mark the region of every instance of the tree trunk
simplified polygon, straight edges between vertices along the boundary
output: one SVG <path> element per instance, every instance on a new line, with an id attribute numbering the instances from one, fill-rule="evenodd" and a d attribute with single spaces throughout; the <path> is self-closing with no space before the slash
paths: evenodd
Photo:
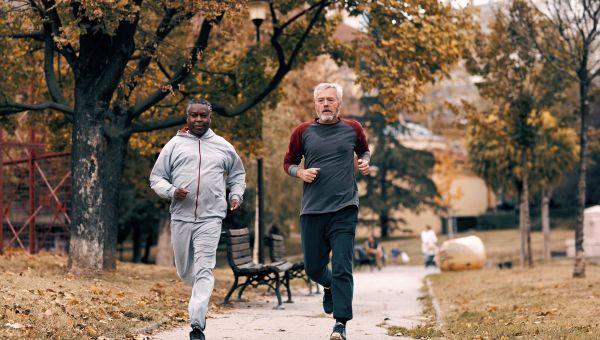
<path id="1" fill-rule="evenodd" d="M 531 246 L 531 225 L 529 207 L 529 182 L 528 184 L 529 176 L 527 162 L 528 158 L 527 151 L 524 147 L 521 152 L 522 185 L 520 199 L 520 211 L 519 222 L 521 234 L 521 266 L 533 267 L 532 251 Z"/>
<path id="2" fill-rule="evenodd" d="M 379 216 L 380 222 L 381 238 L 384 239 L 388 239 L 389 237 L 389 219 L 388 212 L 389 211 L 385 210 L 381 212 Z"/>
<path id="3" fill-rule="evenodd" d="M 146 235 L 146 240 L 144 250 L 144 254 L 142 258 L 142 262 L 147 264 L 150 263 L 150 258 L 151 248 L 153 244 L 154 237 L 152 229 L 148 228 L 146 228 L 146 232 L 145 237 Z"/>
<path id="4" fill-rule="evenodd" d="M 524 231 L 524 227 L 522 215 L 523 214 L 522 203 L 522 183 L 519 183 L 517 187 L 518 189 L 518 199 L 519 203 L 518 207 L 519 217 L 519 230 L 520 246 L 519 259 L 521 267 L 525 267 L 526 259 L 525 244 Z"/>
<path id="5" fill-rule="evenodd" d="M 87 274 L 116 269 L 117 251 L 117 229 L 116 216 L 118 197 L 128 137 L 108 139 L 103 130 L 105 112 L 108 108 L 106 102 L 99 100 L 95 94 L 94 79 L 89 78 L 85 80 L 78 79 L 75 91 L 75 112 L 73 125 L 72 156 L 72 188 L 81 188 L 72 193 L 72 217 L 69 257 L 69 270 L 75 274 Z"/>
<path id="6" fill-rule="evenodd" d="M 156 265 L 163 266 L 174 267 L 174 257 L 172 245 L 171 240 L 170 221 L 170 217 L 166 216 L 160 220 L 159 225 L 159 234 L 157 246 Z"/>
<path id="7" fill-rule="evenodd" d="M 453 239 L 455 237 L 454 228 L 454 220 L 452 214 L 449 214 L 448 218 L 447 216 L 447 231 L 448 237 L 449 239 Z"/>
<path id="8" fill-rule="evenodd" d="M 585 269 L 584 249 L 583 246 L 584 236 L 583 221 L 586 197 L 586 173 L 587 168 L 586 164 L 587 148 L 587 122 L 589 110 L 588 93 L 588 88 L 587 73 L 583 70 L 579 72 L 580 78 L 580 148 L 579 171 L 577 199 L 577 212 L 575 230 L 575 259 L 573 277 L 582 278 L 586 276 Z"/>
<path id="9" fill-rule="evenodd" d="M 541 225 L 543 234 L 544 244 L 544 260 L 551 260 L 550 247 L 550 228 L 549 205 L 552 193 L 552 189 L 547 188 L 543 188 L 541 192 L 542 196 L 541 203 Z"/>
<path id="10" fill-rule="evenodd" d="M 80 34 L 79 41 L 79 56 L 74 70 L 75 77 L 73 127 L 72 138 L 72 181 L 74 190 L 72 196 L 72 217 L 69 262 L 69 270 L 75 274 L 85 274 L 116 270 L 117 250 L 117 206 L 123 168 L 130 133 L 127 128 L 132 125 L 126 114 L 113 104 L 112 111 L 109 106 L 126 65 L 134 49 L 135 44 L 133 39 L 138 18 L 133 20 L 122 21 L 113 36 L 100 30 L 90 29 Z M 89 18 L 82 15 L 81 19 L 84 24 L 98 24 Z"/>
<path id="11" fill-rule="evenodd" d="M 142 256 L 141 252 L 142 248 L 142 239 L 143 235 L 141 231 L 141 226 L 137 224 L 133 226 L 133 234 L 132 238 L 133 244 L 132 248 L 133 248 L 132 262 L 136 263 L 140 263 L 141 261 Z"/>

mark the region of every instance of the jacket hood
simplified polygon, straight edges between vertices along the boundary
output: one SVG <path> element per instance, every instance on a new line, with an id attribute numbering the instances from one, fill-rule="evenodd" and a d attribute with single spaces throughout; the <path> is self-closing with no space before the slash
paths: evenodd
<path id="1" fill-rule="evenodd" d="M 202 136 L 203 137 L 198 137 L 194 135 L 188 131 L 188 127 L 184 127 L 177 131 L 176 137 L 177 136 L 178 136 L 186 138 L 190 138 L 196 140 L 200 139 L 201 140 L 212 138 L 215 134 L 212 129 L 209 128 Z"/>

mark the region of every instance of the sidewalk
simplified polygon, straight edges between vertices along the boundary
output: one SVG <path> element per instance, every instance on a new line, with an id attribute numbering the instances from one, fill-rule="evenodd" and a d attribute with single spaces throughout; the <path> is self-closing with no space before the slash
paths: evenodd
<path id="1" fill-rule="evenodd" d="M 322 313 L 322 295 L 307 296 L 308 290 L 302 285 L 294 290 L 294 304 L 284 304 L 284 310 L 274 310 L 273 298 L 267 303 L 258 301 L 242 302 L 234 302 L 234 309 L 229 313 L 213 315 L 207 322 L 206 336 L 208 340 L 224 339 L 247 340 L 259 339 L 280 340 L 295 340 L 328 339 L 334 323 L 332 316 Z M 422 307 L 417 298 L 421 295 L 419 291 L 423 284 L 423 277 L 431 272 L 421 267 L 389 266 L 380 271 L 361 271 L 354 274 L 355 285 L 354 296 L 354 319 L 348 323 L 347 338 L 353 340 L 378 340 L 392 337 L 387 336 L 385 328 L 378 326 L 383 323 L 411 328 L 421 322 Z M 153 335 L 152 340 L 181 340 L 189 338 L 189 327 L 184 327 Z"/>

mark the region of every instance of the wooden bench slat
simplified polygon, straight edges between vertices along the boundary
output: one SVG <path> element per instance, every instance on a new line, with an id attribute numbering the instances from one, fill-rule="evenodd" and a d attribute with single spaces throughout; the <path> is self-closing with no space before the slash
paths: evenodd
<path id="1" fill-rule="evenodd" d="M 234 244 L 230 246 L 230 250 L 234 252 L 243 250 L 251 248 L 248 242 L 245 243 L 235 244 Z"/>
<path id="2" fill-rule="evenodd" d="M 244 228 L 240 229 L 229 229 L 227 232 L 229 235 L 234 237 L 237 236 L 247 235 L 249 234 L 249 230 L 247 228 Z"/>
<path id="3" fill-rule="evenodd" d="M 249 235 L 245 235 L 245 236 L 232 237 L 228 238 L 228 243 L 234 245 L 232 244 L 248 243 L 250 240 Z"/>
<path id="4" fill-rule="evenodd" d="M 271 234 L 271 239 L 275 242 L 281 241 L 282 242 L 284 241 L 284 237 L 280 235 L 276 234 Z"/>
<path id="5" fill-rule="evenodd" d="M 249 249 L 247 249 L 240 251 L 231 252 L 231 255 L 233 259 L 237 259 L 243 257 L 251 256 L 252 254 L 251 249 L 247 248 Z"/>
<path id="6" fill-rule="evenodd" d="M 236 266 L 240 266 L 245 264 L 253 262 L 252 261 L 252 257 L 250 256 L 245 256 L 247 257 L 238 258 L 233 260 L 233 261 Z"/>

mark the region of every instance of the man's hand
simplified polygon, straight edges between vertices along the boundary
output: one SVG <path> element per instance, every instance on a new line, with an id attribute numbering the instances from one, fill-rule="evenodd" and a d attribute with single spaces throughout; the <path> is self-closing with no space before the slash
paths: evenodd
<path id="1" fill-rule="evenodd" d="M 369 175 L 369 170 L 370 170 L 368 161 L 362 159 L 358 159 L 358 169 L 361 174 L 367 176 L 365 175 Z"/>
<path id="2" fill-rule="evenodd" d="M 190 191 L 184 188 L 177 188 L 174 193 L 173 197 L 177 200 L 182 200 L 186 198 L 186 197 L 189 192 Z"/>
<path id="3" fill-rule="evenodd" d="M 239 208 L 240 206 L 240 202 L 236 199 L 232 199 L 230 202 L 230 210 L 233 211 Z"/>
<path id="4" fill-rule="evenodd" d="M 320 168 L 310 168 L 306 169 L 298 169 L 297 173 L 297 177 L 298 177 L 307 183 L 312 183 L 318 174 L 320 170 Z"/>

